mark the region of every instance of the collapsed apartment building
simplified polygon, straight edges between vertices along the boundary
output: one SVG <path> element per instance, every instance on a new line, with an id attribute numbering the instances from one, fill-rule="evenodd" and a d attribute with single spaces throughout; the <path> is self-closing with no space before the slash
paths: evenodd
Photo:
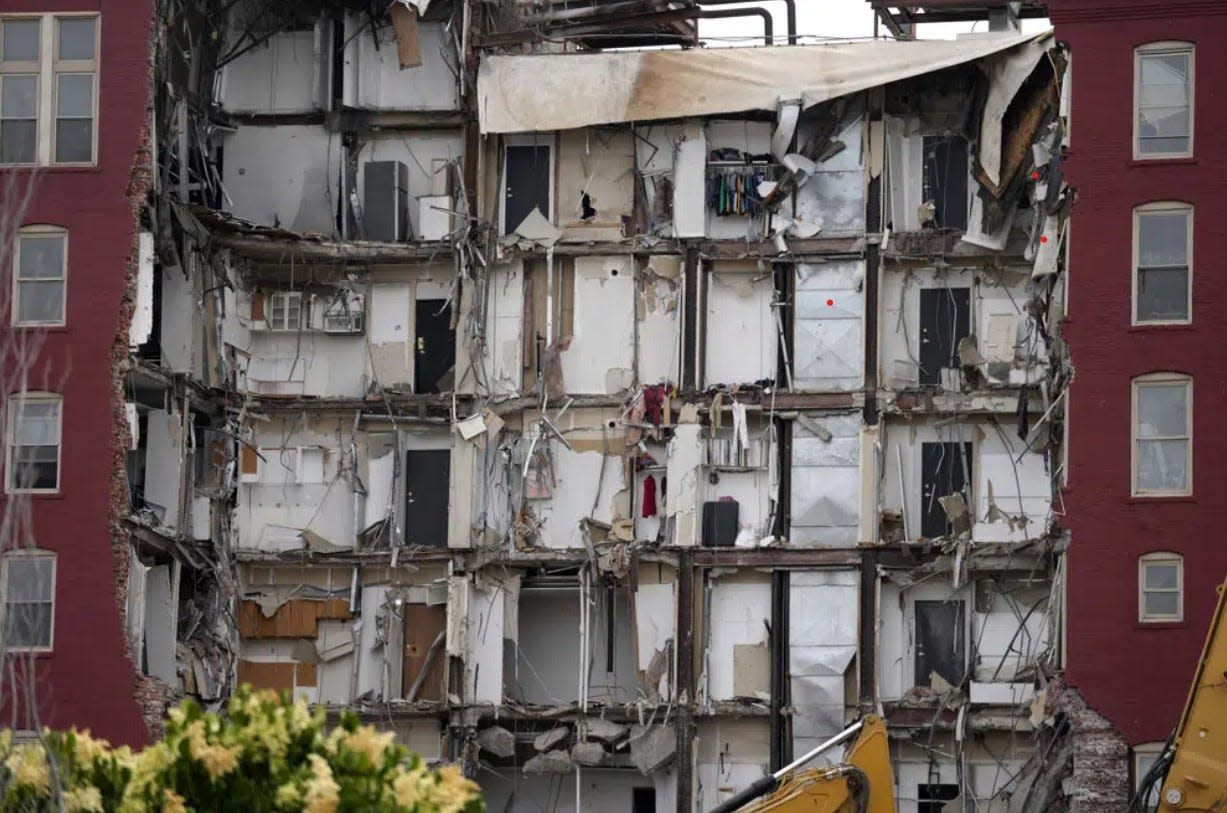
<path id="1" fill-rule="evenodd" d="M 130 496 L 129 636 L 144 670 L 166 693 L 219 703 L 236 682 L 289 690 L 387 726 L 428 759 L 462 760 L 494 810 L 704 810 L 873 710 L 890 725 L 901 811 L 1025 809 L 1040 762 L 1035 735 L 1051 721 L 1040 698 L 1061 667 L 1062 396 L 1070 369 L 1060 337 L 1068 192 L 1062 181 L 1064 51 L 1049 35 L 985 34 L 947 42 L 871 42 L 741 49 L 600 50 L 630 44 L 693 43 L 696 6 L 631 2 L 614 9 L 453 2 L 262 4 L 166 0 L 156 53 L 156 162 L 127 372 Z"/>

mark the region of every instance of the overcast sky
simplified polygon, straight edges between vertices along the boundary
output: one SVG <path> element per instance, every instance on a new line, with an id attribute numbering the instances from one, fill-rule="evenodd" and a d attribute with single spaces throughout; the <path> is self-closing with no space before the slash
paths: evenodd
<path id="1" fill-rule="evenodd" d="M 873 35 L 873 13 L 867 0 L 796 0 L 798 35 L 809 40 L 869 37 Z M 747 44 L 761 44 L 762 21 L 752 17 L 700 21 L 700 37 L 711 46 Z M 777 0 L 758 0 L 744 4 L 748 6 L 760 6 L 773 12 L 776 43 L 785 42 L 787 31 L 784 3 Z M 931 24 L 920 27 L 920 36 L 926 38 L 951 38 L 962 32 L 971 30 L 971 24 Z M 1027 20 L 1022 23 L 1024 32 L 1039 31 L 1048 27 L 1047 21 Z M 981 21 L 975 30 L 987 30 L 987 24 Z M 731 5 L 718 7 L 722 9 L 738 7 Z"/>

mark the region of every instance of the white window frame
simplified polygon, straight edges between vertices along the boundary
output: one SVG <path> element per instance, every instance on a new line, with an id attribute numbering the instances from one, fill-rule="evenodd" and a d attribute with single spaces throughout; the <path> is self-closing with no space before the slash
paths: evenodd
<path id="1" fill-rule="evenodd" d="M 68 253 L 69 249 L 67 230 L 61 227 L 45 225 L 35 225 L 20 228 L 17 237 L 17 244 L 13 259 L 13 285 L 11 294 L 12 302 L 12 324 L 17 327 L 61 327 L 66 325 L 66 306 Z M 21 241 L 28 237 L 40 239 L 56 234 L 62 239 L 62 263 L 59 278 L 37 278 L 38 282 L 43 283 L 58 280 L 61 286 L 61 297 L 60 320 L 42 322 L 36 321 L 24 321 L 20 319 L 21 292 Z"/>
<path id="2" fill-rule="evenodd" d="M 1133 209 L 1132 228 L 1132 279 L 1131 286 L 1132 294 L 1131 325 L 1138 326 L 1181 324 L 1192 324 L 1194 255 L 1194 205 L 1178 201 L 1163 201 L 1139 205 Z M 1141 218 L 1147 215 L 1184 213 L 1186 217 L 1186 318 L 1177 320 L 1139 319 L 1138 312 L 1138 297 L 1140 269 L 1140 228 Z"/>
<path id="3" fill-rule="evenodd" d="M 60 394 L 44 392 L 29 392 L 10 395 L 7 401 L 7 413 L 5 418 L 6 436 L 5 459 L 6 463 L 5 490 L 7 494 L 52 494 L 59 493 L 62 483 L 63 467 L 62 463 L 63 443 L 63 398 Z M 22 403 L 53 403 L 57 404 L 56 483 L 55 488 L 18 488 L 13 480 L 17 469 L 14 460 L 16 433 L 16 421 Z"/>
<path id="4" fill-rule="evenodd" d="M 1176 553 L 1163 551 L 1146 554 L 1138 558 L 1138 622 L 1143 623 L 1177 623 L 1183 621 L 1183 612 L 1184 608 L 1183 557 Z M 1147 615 L 1145 597 L 1147 592 L 1162 593 L 1174 592 L 1177 597 L 1177 609 L 1175 615 Z M 1176 586 L 1172 588 L 1146 588 L 1146 572 L 1149 565 L 1177 566 Z"/>
<path id="5" fill-rule="evenodd" d="M 0 74 L 33 74 L 38 76 L 38 108 L 36 112 L 36 154 L 34 163 L 0 164 L 0 166 L 45 166 L 56 167 L 93 166 L 97 164 L 99 129 L 99 76 L 101 37 L 101 16 L 97 11 L 85 12 L 24 13 L 0 14 L 0 28 L 6 20 L 40 20 L 39 62 L 0 63 Z M 57 162 L 54 155 L 57 120 L 56 110 L 59 76 L 70 74 L 92 74 L 92 100 L 91 156 L 89 161 L 77 162 Z M 72 18 L 91 18 L 95 19 L 94 34 L 94 58 L 89 60 L 59 60 L 58 55 L 58 20 Z"/>
<path id="6" fill-rule="evenodd" d="M 1193 454 L 1193 377 L 1183 374 L 1166 372 L 1145 375 L 1134 378 L 1131 385 L 1131 496 L 1140 498 L 1159 497 L 1190 496 L 1193 492 L 1194 461 Z M 1182 490 L 1141 490 L 1138 485 L 1139 463 L 1139 445 L 1142 440 L 1139 436 L 1139 389 L 1149 385 L 1171 385 L 1184 384 L 1186 391 L 1186 435 L 1181 437 L 1153 437 L 1145 440 L 1185 440 L 1187 444 L 1187 469 L 1186 488 Z"/>
<path id="7" fill-rule="evenodd" d="M 7 651 L 30 653 L 50 652 L 54 650 L 56 619 L 56 590 L 58 574 L 58 563 L 54 552 L 37 549 L 9 552 L 0 559 L 0 587 L 4 594 L 4 600 L 0 602 L 0 629 L 2 631 L 9 604 L 7 597 L 8 591 L 9 564 L 16 558 L 42 558 L 51 560 L 51 596 L 49 602 L 38 602 L 51 604 L 51 619 L 48 644 L 44 646 L 17 646 L 7 641 L 3 642 Z"/>
<path id="8" fill-rule="evenodd" d="M 1195 91 L 1195 47 L 1193 43 L 1178 41 L 1164 41 L 1145 44 L 1134 49 L 1134 87 L 1132 111 L 1133 120 L 1132 131 L 1132 154 L 1135 161 L 1143 161 L 1191 158 L 1194 154 L 1196 96 Z M 1140 121 L 1141 65 L 1146 56 L 1181 54 L 1189 55 L 1189 76 L 1188 87 L 1189 109 L 1189 135 L 1188 150 L 1179 152 L 1155 153 L 1142 153 L 1140 149 Z"/>
<path id="9" fill-rule="evenodd" d="M 304 297 L 300 291 L 274 291 L 269 294 L 266 305 L 265 318 L 271 332 L 298 332 L 303 329 L 304 321 Z M 296 324 L 291 324 L 289 319 L 290 303 L 297 301 L 298 318 Z M 285 314 L 280 324 L 274 323 L 274 313 L 278 310 L 277 305 L 280 301 Z"/>
<path id="10" fill-rule="evenodd" d="M 1159 742 L 1138 744 L 1132 748 L 1131 760 L 1133 773 L 1131 785 L 1135 794 L 1141 789 L 1140 784 L 1145 772 L 1142 765 L 1143 759 L 1148 759 L 1152 764 L 1160 757 L 1164 750 L 1166 744 Z M 1144 809 L 1151 810 L 1157 809 L 1161 787 L 1155 787 L 1153 793 L 1154 806 Z"/>

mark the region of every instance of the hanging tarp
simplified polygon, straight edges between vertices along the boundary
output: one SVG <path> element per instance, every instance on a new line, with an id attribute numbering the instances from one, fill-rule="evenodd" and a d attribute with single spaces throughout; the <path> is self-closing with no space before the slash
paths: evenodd
<path id="1" fill-rule="evenodd" d="M 799 46 L 673 50 L 541 55 L 489 55 L 483 59 L 478 78 L 479 116 L 482 133 L 501 133 L 560 130 L 602 124 L 728 114 L 756 110 L 776 110 L 779 100 L 800 98 L 805 108 L 851 93 L 1016 50 L 1052 35 L 1045 33 L 1037 35 L 981 35 L 952 40 L 906 41 L 872 41 Z"/>

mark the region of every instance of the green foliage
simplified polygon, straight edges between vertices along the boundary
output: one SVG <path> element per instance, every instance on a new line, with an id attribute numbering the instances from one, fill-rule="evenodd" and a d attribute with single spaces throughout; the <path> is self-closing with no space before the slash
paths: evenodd
<path id="1" fill-rule="evenodd" d="M 209 813 L 225 811 L 261 813 L 481 813 L 485 808 L 477 786 L 452 765 L 434 771 L 394 740 L 394 735 L 360 724 L 357 716 L 345 711 L 338 726 L 327 733 L 324 711 L 311 712 L 304 700 L 292 701 L 288 693 L 254 692 L 243 686 L 230 701 L 227 716 L 206 713 L 189 700 L 170 712 L 165 739 L 135 753 L 126 747 L 114 748 L 82 731 L 45 732 L 41 742 L 13 746 L 11 731 L 0 731 L 0 813 Z"/>

